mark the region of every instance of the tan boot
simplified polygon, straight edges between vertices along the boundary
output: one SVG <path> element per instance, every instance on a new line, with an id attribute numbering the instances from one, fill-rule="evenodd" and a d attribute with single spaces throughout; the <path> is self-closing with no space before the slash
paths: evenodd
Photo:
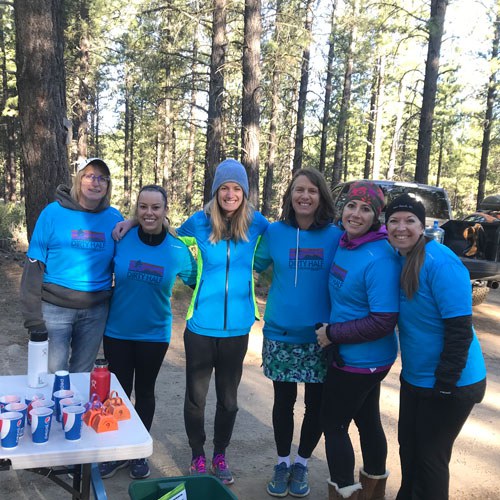
<path id="1" fill-rule="evenodd" d="M 361 490 L 361 483 L 356 483 L 352 485 L 341 488 L 338 488 L 337 484 L 330 481 L 328 481 L 329 500 L 346 500 L 344 499 L 353 500 L 359 500 L 358 494 Z"/>
<path id="2" fill-rule="evenodd" d="M 358 496 L 358 500 L 385 500 L 385 492 L 387 479 L 389 475 L 389 470 L 383 475 L 376 476 L 367 474 L 363 469 L 360 469 L 360 482 L 362 486 L 362 490 Z"/>

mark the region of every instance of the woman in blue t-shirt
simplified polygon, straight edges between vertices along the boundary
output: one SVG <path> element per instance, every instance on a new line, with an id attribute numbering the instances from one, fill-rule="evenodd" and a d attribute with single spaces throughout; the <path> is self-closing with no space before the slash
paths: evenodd
<path id="1" fill-rule="evenodd" d="M 327 458 L 330 474 L 328 485 L 331 498 L 358 498 L 359 490 L 363 499 L 384 498 L 386 481 L 388 476 L 386 469 L 387 442 L 380 418 L 379 402 L 381 381 L 385 378 L 396 358 L 397 342 L 395 331 L 399 307 L 399 265 L 395 251 L 388 242 L 386 231 L 378 219 L 384 204 L 384 196 L 377 184 L 359 180 L 350 186 L 342 214 L 342 225 L 345 230 L 330 269 L 329 288 L 331 303 L 330 324 L 317 330 L 319 344 L 329 349 L 332 355 L 324 387 L 322 412 Z M 364 465 L 360 471 L 360 482 L 354 481 L 354 453 L 348 431 L 352 419 L 358 428 Z"/>
<path id="2" fill-rule="evenodd" d="M 307 463 L 322 434 L 320 415 L 323 385 L 326 374 L 326 356 L 316 341 L 315 323 L 329 320 L 328 274 L 342 231 L 333 224 L 334 210 L 332 197 L 323 175 L 314 168 L 299 169 L 294 175 L 283 197 L 281 220 L 270 225 L 257 248 L 254 267 L 260 273 L 272 264 L 273 275 L 264 318 L 263 366 L 265 376 L 273 381 L 274 399 L 272 414 L 273 428 L 278 457 L 271 481 L 267 484 L 267 491 L 271 496 L 283 497 L 288 493 L 300 497 L 309 494 L 308 472 Z M 302 422 L 298 452 L 294 462 L 289 461 L 294 429 L 294 408 L 297 396 L 297 383 L 305 383 L 304 403 L 305 410 Z"/>
<path id="3" fill-rule="evenodd" d="M 449 482 L 449 463 L 454 442 L 474 405 L 482 401 L 486 385 L 486 369 L 480 346 L 472 324 L 472 308 L 470 282 L 468 272 L 459 259 L 450 249 L 424 236 L 425 220 L 425 207 L 412 196 L 405 194 L 394 200 L 386 209 L 386 222 L 390 242 L 399 252 L 402 265 L 400 307 L 398 326 L 401 348 L 402 364 L 398 434 L 402 475 L 402 480 L 397 500 L 448 500 Z"/>
<path id="4" fill-rule="evenodd" d="M 136 410 L 147 430 L 151 428 L 155 410 L 155 383 L 170 342 L 172 323 L 171 298 L 173 285 L 178 275 L 186 285 L 193 286 L 196 282 L 196 265 L 192 254 L 183 242 L 178 239 L 174 230 L 168 225 L 167 212 L 167 194 L 162 187 L 155 185 L 146 185 L 139 191 L 135 212 L 136 227 L 132 228 L 116 246 L 114 261 L 115 286 L 103 340 L 104 353 L 111 371 L 115 373 L 128 398 L 134 389 Z M 151 475 L 147 459 L 139 458 L 130 462 L 130 476 L 134 479 L 141 479 Z M 98 464 L 102 478 L 112 477 L 116 471 L 128 465 L 128 461 L 112 461 Z"/>
<path id="5" fill-rule="evenodd" d="M 48 368 L 50 372 L 65 370 L 72 372 L 90 372 L 92 368 L 100 346 L 108 312 L 108 306 L 112 291 L 112 262 L 114 251 L 114 242 L 110 234 L 116 224 L 123 219 L 119 211 L 110 206 L 112 183 L 108 166 L 101 158 L 90 158 L 79 163 L 72 188 L 62 185 L 58 186 L 55 196 L 55 201 L 44 208 L 37 221 L 28 250 L 21 283 L 21 304 L 24 324 L 34 338 L 49 338 Z"/>

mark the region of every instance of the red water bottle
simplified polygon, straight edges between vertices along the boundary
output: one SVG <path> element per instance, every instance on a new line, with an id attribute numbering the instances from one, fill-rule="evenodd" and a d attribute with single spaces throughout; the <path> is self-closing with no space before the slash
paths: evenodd
<path id="1" fill-rule="evenodd" d="M 108 361 L 105 359 L 96 359 L 93 370 L 90 375 L 90 384 L 89 401 L 94 393 L 98 395 L 101 402 L 103 402 L 108 399 L 110 390 L 110 381 L 111 375 L 108 369 Z"/>

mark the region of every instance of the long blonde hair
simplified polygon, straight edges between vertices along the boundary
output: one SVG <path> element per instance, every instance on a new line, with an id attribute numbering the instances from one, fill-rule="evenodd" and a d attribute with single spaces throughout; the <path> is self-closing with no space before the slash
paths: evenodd
<path id="1" fill-rule="evenodd" d="M 212 230 L 209 237 L 209 241 L 213 244 L 215 244 L 222 240 L 233 240 L 234 242 L 243 241 L 248 241 L 248 231 L 253 219 L 254 209 L 250 202 L 244 196 L 241 204 L 231 217 L 227 218 L 220 207 L 217 198 L 217 192 L 214 196 L 205 206 L 204 209 L 205 214 L 209 217 Z"/>
<path id="2" fill-rule="evenodd" d="M 419 286 L 419 275 L 424 262 L 426 253 L 425 246 L 427 241 L 425 236 L 422 234 L 417 242 L 410 252 L 408 252 L 404 266 L 401 273 L 400 281 L 400 285 L 408 299 L 411 299 L 418 290 Z"/>
<path id="3" fill-rule="evenodd" d="M 96 162 L 97 163 L 90 163 L 84 168 L 76 173 L 74 178 L 70 192 L 71 196 L 78 204 L 81 196 L 81 190 L 82 178 L 88 166 L 92 166 L 100 171 L 102 175 L 108 175 L 104 168 L 100 164 Z M 107 185 L 107 191 L 105 197 L 100 201 L 99 206 L 105 204 L 109 206 L 111 202 L 112 184 L 112 180 L 110 175 L 110 179 Z"/>

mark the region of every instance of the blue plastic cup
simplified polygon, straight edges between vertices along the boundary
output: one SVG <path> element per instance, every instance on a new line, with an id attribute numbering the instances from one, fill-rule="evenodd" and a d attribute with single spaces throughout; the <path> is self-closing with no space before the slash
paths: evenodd
<path id="1" fill-rule="evenodd" d="M 6 411 L 5 406 L 11 403 L 18 403 L 21 401 L 21 397 L 17 395 L 4 395 L 0 396 L 0 413 Z"/>
<path id="2" fill-rule="evenodd" d="M 24 432 L 26 423 L 26 418 L 28 405 L 24 403 L 11 403 L 5 406 L 5 408 L 7 412 L 18 412 L 22 414 L 23 416 L 21 423 L 20 430 L 19 428 L 20 433 L 19 437 L 20 437 L 24 436 Z"/>
<path id="3" fill-rule="evenodd" d="M 43 444 L 47 442 L 49 438 L 50 431 L 52 418 L 53 414 L 53 409 L 48 407 L 34 407 L 31 411 L 32 422 L 31 426 L 32 436 L 33 443 L 38 444 Z"/>
<path id="4" fill-rule="evenodd" d="M 82 430 L 83 415 L 86 410 L 84 406 L 65 406 L 62 408 L 63 416 L 63 427 L 66 440 L 76 441 L 80 439 Z"/>
<path id="5" fill-rule="evenodd" d="M 0 414 L 0 442 L 2 448 L 12 449 L 18 446 L 20 435 L 20 429 L 22 422 L 23 414 L 19 412 L 7 412 L 5 411 Z"/>
<path id="6" fill-rule="evenodd" d="M 55 371 L 54 377 L 54 381 L 52 393 L 53 394 L 58 391 L 63 390 L 70 390 L 70 376 L 68 371 L 65 370 Z"/>

